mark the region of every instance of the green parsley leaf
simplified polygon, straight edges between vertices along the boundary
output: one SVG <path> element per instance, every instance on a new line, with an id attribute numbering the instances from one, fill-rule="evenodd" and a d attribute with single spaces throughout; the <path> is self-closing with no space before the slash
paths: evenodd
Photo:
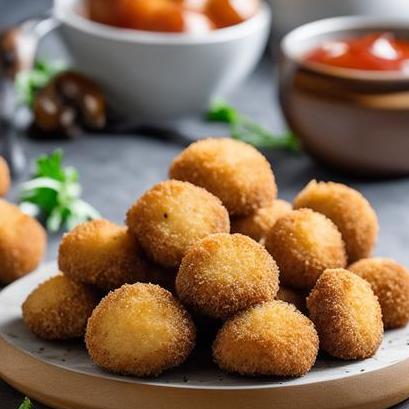
<path id="1" fill-rule="evenodd" d="M 59 62 L 55 62 L 51 63 L 44 60 L 37 60 L 31 70 L 26 70 L 21 72 L 17 75 L 15 84 L 18 98 L 20 102 L 32 107 L 35 99 L 35 95 L 38 91 L 49 83 L 51 79 L 55 77 L 57 74 L 66 69 L 65 65 Z"/>
<path id="2" fill-rule="evenodd" d="M 227 104 L 221 100 L 216 100 L 211 106 L 207 114 L 208 121 L 218 122 L 222 122 L 227 123 L 232 125 L 236 123 L 239 119 L 238 112 L 232 107 Z"/>
<path id="3" fill-rule="evenodd" d="M 63 166 L 63 153 L 60 149 L 49 155 L 44 155 L 39 157 L 36 162 L 36 168 L 33 179 L 21 185 L 20 202 L 20 207 L 27 213 L 42 220 L 49 231 L 56 232 L 63 228 L 70 230 L 80 223 L 101 217 L 98 211 L 81 199 L 82 190 L 79 181 L 79 173 L 75 168 Z"/>
<path id="4" fill-rule="evenodd" d="M 18 409 L 34 409 L 32 404 L 29 398 L 26 397 L 23 402 L 19 407 Z"/>
<path id="5" fill-rule="evenodd" d="M 241 114 L 232 106 L 220 100 L 217 100 L 211 105 L 206 118 L 210 121 L 225 123 L 230 125 L 231 135 L 233 139 L 239 140 L 250 144 L 261 149 L 281 149 L 293 151 L 299 151 L 299 142 L 295 135 L 291 132 L 281 135 L 276 135 L 267 130 L 249 118 Z"/>
<path id="6" fill-rule="evenodd" d="M 63 154 L 61 150 L 56 150 L 50 156 L 44 155 L 39 157 L 36 162 L 36 169 L 35 176 L 37 177 L 46 176 L 59 181 L 64 181 L 65 177 L 65 173 L 63 167 L 62 169 Z"/>

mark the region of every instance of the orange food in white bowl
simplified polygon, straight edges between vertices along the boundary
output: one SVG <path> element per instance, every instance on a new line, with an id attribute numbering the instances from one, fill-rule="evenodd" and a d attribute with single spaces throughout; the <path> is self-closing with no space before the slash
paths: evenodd
<path id="1" fill-rule="evenodd" d="M 114 2 L 109 0 L 86 0 L 86 14 L 92 20 L 100 23 L 118 27 L 157 32 L 205 32 L 220 28 L 232 26 L 243 22 L 255 16 L 260 8 L 260 0 L 138 0 L 118 0 Z"/>
<path id="2" fill-rule="evenodd" d="M 270 29 L 271 11 L 263 2 L 254 16 L 239 24 L 219 29 L 209 29 L 210 20 L 205 13 L 194 10 L 194 2 L 182 7 L 177 0 L 145 0 L 138 6 L 140 0 L 116 0 L 112 15 L 106 7 L 107 0 L 100 0 L 101 6 L 93 10 L 94 20 L 89 19 L 85 0 L 55 0 L 54 14 L 61 24 L 61 35 L 72 58 L 73 68 L 92 78 L 101 85 L 111 104 L 118 111 L 128 116 L 159 119 L 174 118 L 181 115 L 204 113 L 214 97 L 223 97 L 238 86 L 254 68 L 261 57 L 267 43 Z M 125 2 L 132 3 L 132 13 L 126 8 L 128 14 L 122 26 L 109 24 L 111 18 L 120 18 Z M 171 10 L 162 21 L 161 6 L 154 6 L 157 1 Z M 131 16 L 143 12 L 146 18 L 137 20 Z"/>

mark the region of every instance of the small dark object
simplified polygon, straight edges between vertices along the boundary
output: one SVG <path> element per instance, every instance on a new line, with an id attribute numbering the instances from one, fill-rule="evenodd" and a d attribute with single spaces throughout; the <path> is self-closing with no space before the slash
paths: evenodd
<path id="1" fill-rule="evenodd" d="M 3 78 L 14 79 L 18 72 L 30 68 L 33 58 L 35 50 L 34 43 L 25 37 L 24 29 L 21 27 L 14 27 L 0 33 L 0 73 Z M 24 38 L 24 47 L 21 47 L 21 42 Z"/>
<path id="2" fill-rule="evenodd" d="M 60 74 L 54 80 L 57 91 L 67 105 L 74 106 L 78 111 L 82 121 L 85 126 L 91 129 L 102 129 L 106 123 L 106 101 L 103 93 L 97 84 L 88 78 L 78 73 L 71 71 L 67 71 Z"/>
<path id="3" fill-rule="evenodd" d="M 13 29 L 8 31 L 7 31 L 0 34 L 0 63 L 1 71 L 2 75 L 9 78 L 13 78 L 15 74 L 19 68 L 19 64 L 16 47 L 16 40 L 18 33 L 18 29 Z"/>
<path id="4" fill-rule="evenodd" d="M 57 93 L 52 83 L 38 92 L 34 101 L 33 111 L 36 125 L 41 129 L 45 131 L 51 131 L 62 127 L 61 117 L 63 109 L 63 102 Z"/>
<path id="5" fill-rule="evenodd" d="M 60 134 L 61 135 L 70 137 L 75 136 L 79 133 L 81 128 L 92 130 L 100 130 L 104 128 L 106 124 L 106 102 L 104 94 L 96 84 L 86 77 L 78 73 L 71 71 L 66 71 L 59 74 L 54 78 L 42 89 L 35 95 L 33 108 L 34 116 L 34 130 L 40 130 L 39 136 Z"/>

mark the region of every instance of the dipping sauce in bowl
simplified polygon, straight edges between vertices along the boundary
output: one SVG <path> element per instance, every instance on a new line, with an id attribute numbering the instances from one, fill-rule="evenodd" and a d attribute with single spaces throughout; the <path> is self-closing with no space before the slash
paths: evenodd
<path id="1" fill-rule="evenodd" d="M 220 28 L 229 27 L 245 21 L 256 15 L 260 8 L 260 0 L 114 0 L 86 0 L 86 14 L 93 21 L 117 27 L 157 32 L 192 33 L 205 33 Z"/>
<path id="2" fill-rule="evenodd" d="M 374 33 L 349 39 L 327 41 L 307 53 L 305 59 L 310 62 L 343 68 L 360 70 L 383 71 L 400 71 L 409 72 L 409 41 L 396 38 L 394 34 L 390 32 Z"/>
<path id="3" fill-rule="evenodd" d="M 302 26 L 288 34 L 281 43 L 280 76 L 280 100 L 283 111 L 290 128 L 300 139 L 305 150 L 321 162 L 344 171 L 361 175 L 380 176 L 409 175 L 409 19 L 386 19 L 356 16 L 322 20 Z"/>

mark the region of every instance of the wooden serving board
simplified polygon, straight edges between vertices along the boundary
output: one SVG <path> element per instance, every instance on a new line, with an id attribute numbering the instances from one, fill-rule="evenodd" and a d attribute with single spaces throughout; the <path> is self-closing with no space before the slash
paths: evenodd
<path id="1" fill-rule="evenodd" d="M 143 379 L 111 375 L 101 371 L 90 362 L 82 342 L 49 343 L 37 339 L 28 332 L 21 320 L 21 305 L 29 292 L 56 271 L 55 264 L 51 264 L 11 285 L 0 293 L 0 376 L 12 386 L 31 397 L 45 404 L 58 409 L 266 409 L 382 409 L 387 408 L 409 397 L 409 328 L 387 332 L 383 343 L 375 357 L 364 361 L 352 362 L 339 361 L 325 356 L 320 357 L 312 372 L 301 378 L 293 379 L 271 378 L 249 378 L 227 375 L 217 369 L 212 363 L 208 351 L 196 351 L 186 364 L 155 379 Z"/>

